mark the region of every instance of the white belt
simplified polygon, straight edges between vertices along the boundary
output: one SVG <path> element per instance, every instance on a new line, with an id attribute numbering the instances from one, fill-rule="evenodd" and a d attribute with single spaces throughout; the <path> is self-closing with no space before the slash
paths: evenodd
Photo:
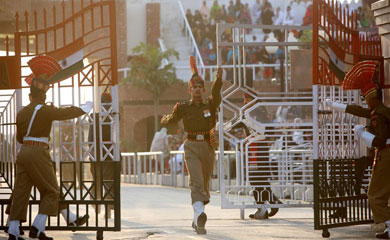
<path id="1" fill-rule="evenodd" d="M 49 139 L 45 137 L 41 137 L 37 138 L 38 137 L 33 137 L 25 136 L 27 137 L 23 137 L 23 141 L 35 141 L 44 143 L 48 144 L 49 140 Z"/>

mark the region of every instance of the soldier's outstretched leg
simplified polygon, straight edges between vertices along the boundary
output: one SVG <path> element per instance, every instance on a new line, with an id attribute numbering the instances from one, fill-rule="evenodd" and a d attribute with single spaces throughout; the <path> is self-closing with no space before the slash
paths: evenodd
<path id="1" fill-rule="evenodd" d="M 205 228 L 205 225 L 207 220 L 207 216 L 205 212 L 204 211 L 205 206 L 202 201 L 198 201 L 193 204 L 194 213 L 194 217 L 193 226 L 197 234 L 206 234 L 207 232 Z"/>
<path id="2" fill-rule="evenodd" d="M 376 238 L 381 239 L 390 239 L 390 221 L 386 221 L 385 224 L 386 224 L 386 228 L 383 233 L 380 233 L 376 234 Z"/>

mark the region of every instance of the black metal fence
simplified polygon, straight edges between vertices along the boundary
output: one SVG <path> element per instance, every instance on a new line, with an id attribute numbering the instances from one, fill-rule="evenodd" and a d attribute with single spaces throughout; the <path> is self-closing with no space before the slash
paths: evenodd
<path id="1" fill-rule="evenodd" d="M 51 230 L 82 231 L 96 231 L 98 240 L 103 239 L 103 231 L 121 231 L 120 202 L 120 161 L 105 161 L 99 162 L 87 161 L 71 162 L 61 162 L 58 173 L 61 192 L 61 196 L 60 205 L 74 213 L 78 217 L 89 215 L 89 218 L 85 224 L 81 226 L 69 226 L 63 217 L 59 215 L 55 217 L 49 217 L 46 229 Z M 6 208 L 11 202 L 12 187 L 14 182 L 14 164 L 10 162 L 1 162 L 0 167 L 1 198 L 0 201 L 0 230 L 7 230 L 7 219 Z M 21 226 L 24 231 L 29 229 L 39 208 L 40 199 L 39 192 L 36 188 L 33 188 L 30 199 L 26 225 Z M 111 172 L 107 175 L 107 169 Z"/>
<path id="2" fill-rule="evenodd" d="M 338 227 L 371 223 L 373 222 L 367 195 L 369 176 L 370 175 L 369 158 L 360 158 L 358 159 L 342 159 L 320 160 L 314 160 L 314 226 L 316 230 L 323 229 L 322 236 L 326 238 L 330 236 L 328 229 Z"/>

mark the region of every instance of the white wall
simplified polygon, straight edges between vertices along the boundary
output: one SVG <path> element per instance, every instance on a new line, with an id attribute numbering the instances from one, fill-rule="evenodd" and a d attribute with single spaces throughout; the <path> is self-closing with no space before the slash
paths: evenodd
<path id="1" fill-rule="evenodd" d="M 138 0 L 126 0 L 127 26 L 127 55 L 133 55 L 132 49 L 141 42 L 146 42 L 146 1 Z"/>

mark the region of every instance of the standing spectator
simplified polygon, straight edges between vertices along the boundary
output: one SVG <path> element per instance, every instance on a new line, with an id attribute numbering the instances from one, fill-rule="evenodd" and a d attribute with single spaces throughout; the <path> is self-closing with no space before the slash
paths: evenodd
<path id="1" fill-rule="evenodd" d="M 209 22 L 210 18 L 210 10 L 208 6 L 207 7 L 207 2 L 205 1 L 203 1 L 203 3 L 199 10 L 201 14 L 204 21 Z"/>
<path id="2" fill-rule="evenodd" d="M 242 4 L 243 5 L 240 0 L 236 0 L 236 4 L 234 5 L 235 17 L 237 19 L 239 18 L 240 12 L 242 8 Z"/>
<path id="3" fill-rule="evenodd" d="M 261 5 L 260 0 L 256 0 L 256 1 L 253 5 L 251 9 L 252 9 L 251 15 L 252 13 L 252 19 L 254 23 L 258 23 L 259 25 L 261 18 L 260 20 L 261 10 Z"/>
<path id="4" fill-rule="evenodd" d="M 221 7 L 218 4 L 218 0 L 214 0 L 213 4 L 210 10 L 210 21 L 213 21 L 213 19 L 215 23 L 218 23 L 220 19 L 220 11 Z"/>
<path id="5" fill-rule="evenodd" d="M 284 16 L 284 12 L 280 10 L 282 9 L 279 7 L 277 7 L 274 17 L 274 25 L 281 25 L 283 24 Z"/>
<path id="6" fill-rule="evenodd" d="M 189 24 L 192 29 L 194 25 L 194 16 L 192 14 L 191 9 L 187 9 L 186 13 L 186 17 Z"/>
<path id="7" fill-rule="evenodd" d="M 170 151 L 171 150 L 169 145 L 167 132 L 167 128 L 163 127 L 160 131 L 156 132 L 153 138 L 152 143 L 150 148 L 150 152 L 155 152 L 159 151 L 163 152 L 165 162 L 169 159 L 169 155 Z"/>
<path id="8" fill-rule="evenodd" d="M 263 0 L 263 3 L 261 12 L 261 16 L 262 24 L 267 25 L 272 25 L 273 23 L 273 19 L 272 19 L 274 15 L 273 9 L 271 3 L 267 0 Z M 269 29 L 263 29 L 263 32 L 266 34 L 270 33 L 272 31 Z"/>
<path id="9" fill-rule="evenodd" d="M 252 23 L 249 7 L 247 3 L 244 6 L 243 4 L 240 11 L 239 20 L 240 18 L 240 23 L 243 24 L 250 24 Z"/>
<path id="10" fill-rule="evenodd" d="M 305 15 L 303 18 L 303 26 L 307 26 L 312 24 L 313 20 L 313 9 L 312 11 L 313 6 L 311 5 L 309 5 L 306 10 Z"/>
<path id="11" fill-rule="evenodd" d="M 229 3 L 227 14 L 228 15 L 227 18 L 227 22 L 230 23 L 234 23 L 235 21 L 235 12 L 233 0 L 230 0 Z"/>
<path id="12" fill-rule="evenodd" d="M 220 16 L 220 22 L 222 23 L 226 23 L 227 21 L 227 16 L 228 16 L 225 4 L 224 3 L 220 9 L 220 14 L 219 12 Z"/>
<path id="13" fill-rule="evenodd" d="M 291 9 L 291 6 L 288 6 L 286 10 L 286 12 L 284 16 L 283 23 L 283 25 L 293 25 L 293 21 L 294 17 L 293 13 Z"/>

